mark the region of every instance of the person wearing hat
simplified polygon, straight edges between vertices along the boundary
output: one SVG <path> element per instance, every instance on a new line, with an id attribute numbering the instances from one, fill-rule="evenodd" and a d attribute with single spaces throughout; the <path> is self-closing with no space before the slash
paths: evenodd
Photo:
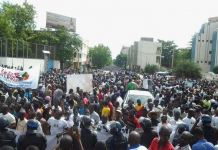
<path id="1" fill-rule="evenodd" d="M 0 121 L 0 138 L 1 136 L 0 141 L 0 148 L 6 145 L 11 146 L 14 148 L 15 148 L 16 144 L 16 139 L 15 141 L 16 136 L 14 132 L 8 130 L 7 128 L 9 125 L 9 123 L 7 119 L 6 118 L 2 118 L 1 116 Z"/>
<path id="2" fill-rule="evenodd" d="M 23 150 L 27 149 L 28 146 L 32 145 L 37 147 L 41 150 L 45 150 L 47 145 L 47 140 L 44 134 L 40 133 L 37 132 L 37 130 L 38 126 L 39 126 L 37 121 L 33 119 L 30 119 L 27 123 L 27 131 L 25 135 L 21 135 L 18 140 L 17 150 Z"/>
<path id="3" fill-rule="evenodd" d="M 148 118 L 141 117 L 139 120 L 139 122 L 143 130 L 144 131 L 139 133 L 141 138 L 141 140 L 140 144 L 146 147 L 146 148 L 150 148 L 148 147 L 150 146 L 153 139 L 157 137 L 158 137 L 158 133 L 152 128 L 152 123 L 150 119 Z"/>
<path id="4" fill-rule="evenodd" d="M 150 111 L 148 114 L 148 116 L 151 120 L 152 124 L 152 126 L 157 126 L 159 123 L 160 122 L 156 119 L 160 117 L 160 114 L 154 111 Z"/>
<path id="5" fill-rule="evenodd" d="M 90 117 L 89 116 L 85 116 L 85 114 L 81 119 L 80 128 L 82 129 L 81 132 L 81 139 L 84 150 L 93 150 L 95 149 L 95 145 L 97 142 L 97 137 L 96 133 L 95 133 L 90 129 L 92 129 L 91 125 L 91 121 L 92 122 Z"/>
<path id="6" fill-rule="evenodd" d="M 122 112 L 120 108 L 116 110 L 115 111 L 115 121 L 118 121 L 121 125 L 123 128 L 125 125 L 125 124 L 122 119 Z"/>
<path id="7" fill-rule="evenodd" d="M 106 143 L 108 150 L 126 150 L 128 146 L 127 140 L 123 135 L 121 131 L 122 127 L 120 123 L 117 121 L 115 121 L 111 123 L 110 128 L 110 133 L 112 136 L 113 137 L 109 137 L 106 141 Z"/>

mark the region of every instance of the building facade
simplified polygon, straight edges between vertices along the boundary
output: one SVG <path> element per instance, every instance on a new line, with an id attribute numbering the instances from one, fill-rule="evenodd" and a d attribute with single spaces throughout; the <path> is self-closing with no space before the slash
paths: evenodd
<path id="1" fill-rule="evenodd" d="M 73 58 L 74 64 L 74 68 L 77 68 L 78 66 L 78 61 L 79 63 L 79 67 L 81 70 L 85 70 L 86 72 L 87 66 L 88 65 L 90 65 L 90 63 L 88 59 L 89 47 L 89 41 L 85 39 L 80 37 L 80 38 L 82 41 L 82 47 L 79 51 L 79 52 L 74 54 L 74 60 Z"/>
<path id="2" fill-rule="evenodd" d="M 213 17 L 215 18 L 210 18 L 208 19 L 208 23 L 204 23 L 201 28 L 199 32 L 194 35 L 192 42 L 192 48 L 191 57 L 194 61 L 196 63 L 202 68 L 202 72 L 205 73 L 212 71 L 214 67 L 218 65 L 217 54 L 216 52 L 218 48 L 217 45 L 217 35 L 218 21 L 218 17 Z"/>
<path id="3" fill-rule="evenodd" d="M 161 57 L 162 47 L 162 43 L 157 42 L 153 42 L 153 38 L 141 38 L 141 40 L 133 43 L 135 44 L 133 45 L 129 48 L 128 53 L 127 62 L 130 69 L 144 69 L 147 64 L 153 65 L 157 65 L 159 68 L 161 64 Z"/>
<path id="4" fill-rule="evenodd" d="M 129 47 L 127 46 L 122 46 L 121 52 L 120 53 L 128 55 L 128 53 Z"/>

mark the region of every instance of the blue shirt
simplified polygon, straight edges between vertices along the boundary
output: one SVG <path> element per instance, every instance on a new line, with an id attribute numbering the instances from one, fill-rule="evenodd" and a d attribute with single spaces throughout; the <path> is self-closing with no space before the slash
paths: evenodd
<path id="1" fill-rule="evenodd" d="M 28 92 L 30 93 L 26 92 L 24 95 L 24 98 L 25 96 L 28 100 L 29 102 L 31 99 L 31 97 L 32 93 Z"/>
<path id="2" fill-rule="evenodd" d="M 202 140 L 197 141 L 197 143 L 192 146 L 192 150 L 215 150 L 215 148 L 213 144 L 209 142 L 208 143 L 206 139 L 204 139 Z"/>
<path id="3" fill-rule="evenodd" d="M 80 108 L 82 109 L 79 109 L 79 113 L 80 115 L 84 115 L 84 108 Z"/>

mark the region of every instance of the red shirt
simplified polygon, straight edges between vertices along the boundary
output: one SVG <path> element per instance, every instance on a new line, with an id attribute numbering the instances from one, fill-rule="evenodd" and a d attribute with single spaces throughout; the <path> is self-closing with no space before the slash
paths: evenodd
<path id="1" fill-rule="evenodd" d="M 154 138 L 148 150 L 170 150 L 174 150 L 174 149 L 173 145 L 169 142 L 167 143 L 165 147 L 163 147 L 160 149 L 159 149 L 158 144 L 158 142 L 159 138 Z"/>
<path id="2" fill-rule="evenodd" d="M 113 105 L 110 101 L 108 104 L 108 106 L 110 109 L 110 115 L 112 118 L 113 112 Z"/>
<path id="3" fill-rule="evenodd" d="M 98 96 L 99 97 L 99 101 L 101 101 L 103 98 L 103 96 L 100 92 Z"/>
<path id="4" fill-rule="evenodd" d="M 128 125 L 133 128 L 140 128 L 140 124 L 138 123 L 138 119 L 135 117 L 132 121 L 129 117 L 128 115 L 127 120 L 127 125 Z"/>
<path id="5" fill-rule="evenodd" d="M 88 99 L 86 98 L 85 97 L 82 101 L 83 104 L 88 104 Z"/>

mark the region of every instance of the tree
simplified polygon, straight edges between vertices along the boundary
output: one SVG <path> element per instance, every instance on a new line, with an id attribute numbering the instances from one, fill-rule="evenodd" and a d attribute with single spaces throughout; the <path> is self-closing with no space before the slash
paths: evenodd
<path id="1" fill-rule="evenodd" d="M 218 66 L 215 66 L 213 69 L 213 73 L 218 74 Z"/>
<path id="2" fill-rule="evenodd" d="M 35 32 L 32 36 L 27 39 L 30 41 L 36 43 L 50 45 L 55 46 L 57 50 L 57 57 L 60 61 L 61 69 L 63 69 L 63 65 L 64 63 L 70 65 L 71 65 L 71 59 L 74 59 L 74 53 L 80 52 L 79 51 L 82 46 L 82 41 L 79 39 L 77 34 L 73 33 L 69 33 L 67 29 L 63 26 L 59 26 L 57 30 L 56 31 L 52 31 L 49 29 L 44 29 L 43 31 Z"/>
<path id="3" fill-rule="evenodd" d="M 174 51 L 174 57 L 176 57 L 178 52 L 177 49 L 176 51 L 177 45 L 173 42 L 175 41 L 170 41 L 158 40 L 158 42 L 162 43 L 162 54 L 163 58 L 161 60 L 161 65 L 166 67 L 170 67 L 172 62 L 172 61 L 173 49 Z"/>
<path id="4" fill-rule="evenodd" d="M 145 66 L 145 72 L 151 74 L 155 73 L 155 69 L 156 71 L 158 68 L 158 66 L 157 65 L 153 65 L 152 63 L 152 65 L 148 64 Z"/>
<path id="5" fill-rule="evenodd" d="M 12 38 L 12 36 L 14 33 L 14 29 L 12 25 L 8 20 L 9 19 L 5 18 L 1 13 L 0 15 L 0 37 L 5 37 Z"/>
<path id="6" fill-rule="evenodd" d="M 36 17 L 36 13 L 35 8 L 31 5 L 25 2 L 24 2 L 22 6 L 21 6 L 17 4 L 12 4 L 8 2 L 3 2 L 2 6 L 2 10 L 1 13 L 3 17 L 4 18 L 8 20 L 9 25 L 7 25 L 11 28 L 3 28 L 5 31 L 2 33 L 9 33 L 13 35 L 9 35 L 5 34 L 3 35 L 7 37 L 5 38 L 11 37 L 15 39 L 26 40 L 27 40 L 28 34 L 32 32 L 35 28 L 36 27 L 34 19 Z M 13 26 L 13 32 L 10 31 Z M 1 36 L 1 32 L 0 34 Z"/>
<path id="7" fill-rule="evenodd" d="M 126 54 L 121 53 L 118 55 L 117 56 L 114 62 L 114 63 L 116 66 L 126 68 L 127 56 Z"/>
<path id="8" fill-rule="evenodd" d="M 104 44 L 99 44 L 98 46 L 94 46 L 94 47 L 89 49 L 89 57 L 92 58 L 92 65 L 94 66 L 98 66 L 96 67 L 101 68 L 112 64 L 112 61 L 111 52 L 109 48 L 109 47 L 102 45 Z"/>
<path id="9" fill-rule="evenodd" d="M 175 55 L 175 66 L 178 64 L 176 63 L 185 59 L 189 59 L 190 61 L 191 57 L 191 49 L 187 48 L 180 48 L 179 50 L 178 48 L 178 53 L 176 57 Z"/>
<path id="10" fill-rule="evenodd" d="M 178 64 L 173 68 L 173 73 L 178 77 L 196 78 L 195 79 L 201 78 L 201 70 L 200 66 L 199 66 L 194 63 L 195 62 L 189 59 L 184 59 L 182 60 L 176 63 Z"/>

